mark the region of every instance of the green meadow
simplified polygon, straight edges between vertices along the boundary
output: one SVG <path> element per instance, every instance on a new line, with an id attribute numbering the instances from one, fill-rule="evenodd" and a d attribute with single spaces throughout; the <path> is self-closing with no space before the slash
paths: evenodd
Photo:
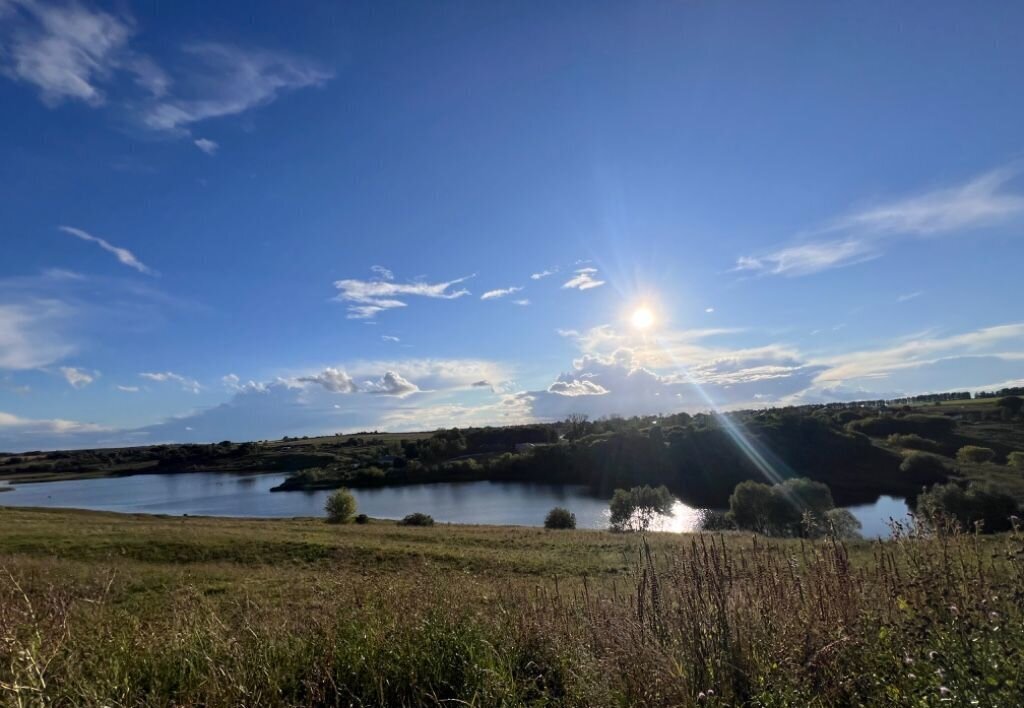
<path id="1" fill-rule="evenodd" d="M 1022 602 L 1024 538 L 1016 532 L 986 536 L 944 532 L 925 536 L 908 529 L 887 542 L 779 540 L 737 532 L 701 535 L 641 534 L 439 525 L 419 529 L 376 520 L 364 525 L 330 525 L 318 519 L 256 520 L 118 515 L 75 511 L 0 509 L 0 704 L 15 706 L 179 706 L 183 705 L 352 706 L 852 706 L 1017 705 L 1024 676 L 1024 606 Z"/>

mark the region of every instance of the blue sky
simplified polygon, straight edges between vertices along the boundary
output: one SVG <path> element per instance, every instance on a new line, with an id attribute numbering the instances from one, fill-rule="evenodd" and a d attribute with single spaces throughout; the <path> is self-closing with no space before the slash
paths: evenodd
<path id="1" fill-rule="evenodd" d="M 398 430 L 553 419 L 578 411 L 594 416 L 814 402 L 1005 385 L 1024 380 L 1024 313 L 1021 309 L 1024 207 L 1023 7 L 1018 3 L 601 3 L 306 3 L 301 14 L 282 3 L 74 3 L 0 0 L 0 187 L 0 449 L 261 438 L 376 428 Z M 630 314 L 644 305 L 654 313 L 651 328 L 633 328 Z"/>

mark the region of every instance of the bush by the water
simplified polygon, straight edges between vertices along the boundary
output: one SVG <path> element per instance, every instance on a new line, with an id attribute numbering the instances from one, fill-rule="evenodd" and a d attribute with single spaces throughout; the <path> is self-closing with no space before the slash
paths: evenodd
<path id="1" fill-rule="evenodd" d="M 1018 451 L 1010 452 L 1007 458 L 1007 464 L 1012 467 L 1024 470 L 1024 452 Z"/>
<path id="2" fill-rule="evenodd" d="M 331 523 L 348 523 L 352 518 L 356 511 L 356 501 L 351 492 L 347 489 L 342 488 L 337 490 L 330 495 L 326 503 L 325 508 L 327 515 L 327 520 Z"/>
<path id="3" fill-rule="evenodd" d="M 416 512 L 406 516 L 401 520 L 398 523 L 403 526 L 433 526 L 435 522 L 431 516 L 420 512 Z"/>
<path id="4" fill-rule="evenodd" d="M 653 487 L 645 485 L 627 489 L 616 489 L 610 504 L 610 521 L 612 529 L 618 531 L 647 531 L 657 516 L 671 515 L 675 499 L 666 486 Z"/>
<path id="5" fill-rule="evenodd" d="M 355 517 L 355 523 L 362 525 L 369 523 L 369 518 L 367 514 L 363 514 L 361 513 Z"/>
<path id="6" fill-rule="evenodd" d="M 548 512 L 544 524 L 545 528 L 550 529 L 576 529 L 576 515 L 563 507 L 555 507 Z"/>
<path id="7" fill-rule="evenodd" d="M 1013 497 L 986 485 L 971 483 L 965 488 L 955 483 L 936 485 L 920 495 L 917 500 L 918 516 L 933 525 L 939 525 L 946 520 L 952 520 L 965 530 L 972 530 L 979 527 L 984 532 L 990 533 L 1008 530 L 1013 526 L 1012 518 L 1020 514 L 1019 506 Z"/>
<path id="8" fill-rule="evenodd" d="M 729 500 L 728 519 L 739 528 L 775 536 L 811 536 L 834 535 L 838 537 L 850 537 L 858 535 L 860 524 L 851 513 L 843 509 L 836 509 L 830 490 L 826 485 L 804 478 L 796 478 L 772 485 L 749 481 L 738 484 Z"/>
<path id="9" fill-rule="evenodd" d="M 990 448 L 972 445 L 967 445 L 959 449 L 957 453 L 957 460 L 961 463 L 976 463 L 978 464 L 987 462 L 991 460 L 995 457 L 995 452 Z"/>

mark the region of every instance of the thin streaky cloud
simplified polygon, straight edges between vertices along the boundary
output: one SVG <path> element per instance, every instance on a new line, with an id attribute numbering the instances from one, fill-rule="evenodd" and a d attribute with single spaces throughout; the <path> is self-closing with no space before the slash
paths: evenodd
<path id="1" fill-rule="evenodd" d="M 588 267 L 575 270 L 575 276 L 561 286 L 564 289 L 577 289 L 581 291 L 598 287 L 604 285 L 606 281 L 600 280 L 595 277 L 598 272 L 595 268 Z"/>
<path id="2" fill-rule="evenodd" d="M 383 311 L 407 306 L 406 300 L 397 298 L 411 296 L 450 300 L 469 295 L 469 291 L 463 288 L 452 290 L 453 286 L 458 285 L 474 276 L 466 276 L 452 280 L 436 283 L 421 282 L 399 283 L 382 278 L 377 280 L 343 279 L 333 283 L 340 293 L 334 299 L 349 303 L 347 310 L 349 319 L 368 319 Z"/>
<path id="3" fill-rule="evenodd" d="M 519 306 L 529 306 L 532 300 L 525 298 L 520 299 L 512 300 L 512 304 Z"/>
<path id="4" fill-rule="evenodd" d="M 149 275 L 157 275 L 154 271 L 139 260 L 132 252 L 127 249 L 115 246 L 104 239 L 93 235 L 83 230 L 74 227 L 66 226 L 59 226 L 60 230 L 84 241 L 94 243 L 104 250 L 114 255 L 119 262 L 140 272 Z"/>
<path id="5" fill-rule="evenodd" d="M 554 269 L 548 269 L 538 272 L 531 274 L 530 277 L 533 280 L 539 280 L 554 274 L 559 270 L 556 268 Z"/>
<path id="6" fill-rule="evenodd" d="M 234 115 L 271 103 L 286 91 L 321 85 L 333 77 L 332 73 L 312 61 L 280 52 L 244 48 L 212 42 L 185 45 L 181 50 L 194 67 L 189 79 L 185 80 L 182 89 L 184 97 L 168 97 L 148 107 L 142 114 L 142 123 L 153 130 L 183 133 L 193 124 L 208 119 Z"/>
<path id="7" fill-rule="evenodd" d="M 140 390 L 138 386 L 134 386 L 116 385 L 116 389 L 123 392 L 132 393 L 138 393 Z"/>
<path id="8" fill-rule="evenodd" d="M 811 242 L 788 247 L 757 257 L 739 257 L 734 271 L 748 271 L 774 275 L 795 276 L 807 275 L 834 268 L 858 264 L 878 257 L 882 254 L 871 242 L 860 239 L 847 239 L 842 240 L 819 242 Z"/>
<path id="9" fill-rule="evenodd" d="M 508 288 L 490 290 L 482 294 L 480 299 L 485 300 L 501 298 L 521 291 L 524 288 L 517 286 L 513 286 Z"/>
<path id="10" fill-rule="evenodd" d="M 1003 223 L 1024 213 L 1024 196 L 1006 191 L 1004 186 L 1017 175 L 1017 170 L 999 169 L 980 175 L 959 186 L 934 190 L 923 194 L 864 209 L 840 218 L 806 236 L 809 240 L 778 248 L 761 255 L 746 255 L 738 258 L 734 270 L 770 275 L 801 276 L 869 261 L 883 255 L 885 242 L 902 238 L 927 238 L 949 233 L 966 232 Z"/>
<path id="11" fill-rule="evenodd" d="M 917 291 L 909 293 L 900 295 L 896 298 L 896 302 L 901 303 L 906 302 L 915 299 L 919 297 L 923 294 L 923 291 Z"/>
<path id="12" fill-rule="evenodd" d="M 68 281 L 85 281 L 87 277 L 74 271 L 58 268 L 49 268 L 43 271 L 43 276 L 51 280 Z"/>
<path id="13" fill-rule="evenodd" d="M 167 372 L 144 372 L 139 374 L 140 377 L 155 382 L 176 382 L 185 390 L 194 393 L 198 393 L 203 387 L 194 379 L 169 371 Z"/>
<path id="14" fill-rule="evenodd" d="M 877 235 L 897 235 L 906 234 L 926 236 L 977 228 L 998 223 L 1010 217 L 1024 212 L 1024 196 L 1003 191 L 1003 187 L 1018 174 L 1013 169 L 997 169 L 981 175 L 959 186 L 935 190 L 913 197 L 866 209 L 840 219 L 823 231 L 857 231 Z"/>

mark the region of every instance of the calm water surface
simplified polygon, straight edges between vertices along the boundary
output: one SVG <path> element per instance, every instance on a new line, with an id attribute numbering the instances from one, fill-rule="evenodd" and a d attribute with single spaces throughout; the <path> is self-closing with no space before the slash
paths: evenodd
<path id="1" fill-rule="evenodd" d="M 278 473 L 240 476 L 222 473 L 185 473 L 77 480 L 19 485 L 12 491 L 0 494 L 0 505 L 77 508 L 130 513 L 256 517 L 321 516 L 329 491 L 269 493 L 286 476 Z M 575 513 L 580 528 L 605 528 L 608 524 L 608 499 L 591 495 L 585 486 L 500 482 L 465 482 L 354 490 L 360 512 L 372 517 L 396 519 L 417 511 L 432 515 L 438 522 L 540 526 L 552 506 L 563 506 Z M 907 507 L 902 499 L 882 497 L 874 504 L 850 507 L 850 511 L 861 521 L 866 538 L 888 535 L 888 519 L 906 519 Z M 693 531 L 702 512 L 677 501 L 673 515 L 659 527 L 667 531 Z"/>

